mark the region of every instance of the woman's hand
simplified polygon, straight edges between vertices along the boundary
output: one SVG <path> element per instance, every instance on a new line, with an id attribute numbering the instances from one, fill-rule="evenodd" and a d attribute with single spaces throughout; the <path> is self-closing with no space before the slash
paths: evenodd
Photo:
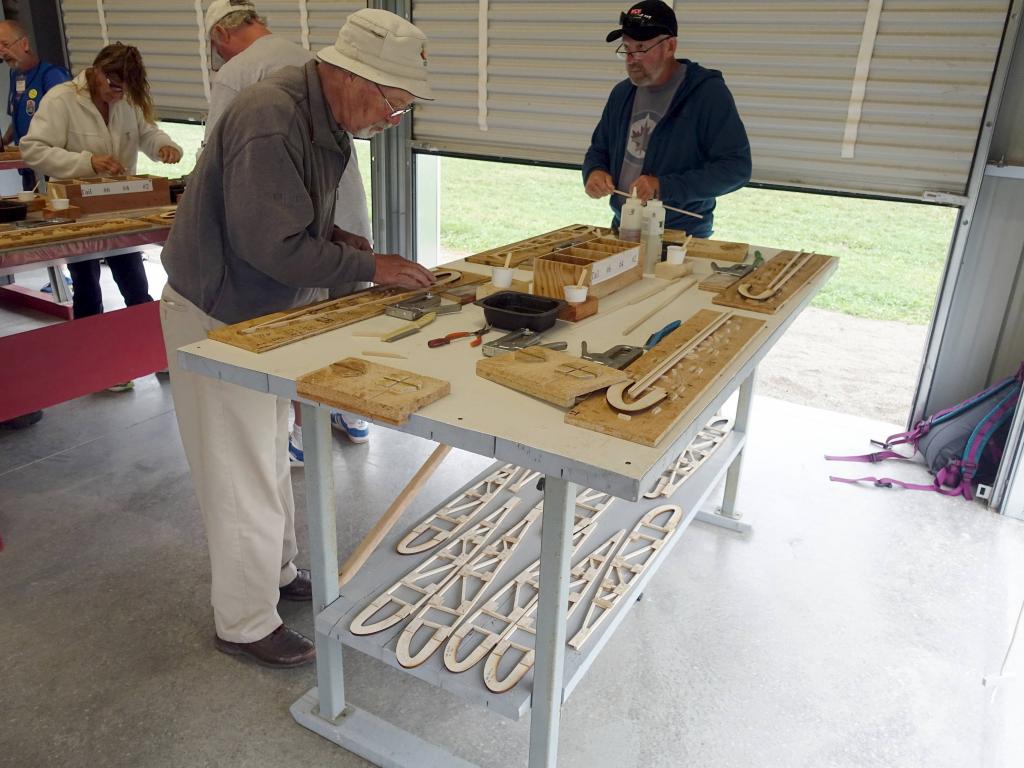
<path id="1" fill-rule="evenodd" d="M 182 155 L 181 151 L 175 147 L 170 145 L 166 145 L 159 148 L 158 153 L 159 160 L 165 163 L 172 164 L 178 163 L 181 159 Z"/>
<path id="2" fill-rule="evenodd" d="M 91 159 L 91 164 L 94 171 L 98 174 L 121 175 L 125 174 L 125 168 L 116 158 L 110 155 L 93 155 Z"/>

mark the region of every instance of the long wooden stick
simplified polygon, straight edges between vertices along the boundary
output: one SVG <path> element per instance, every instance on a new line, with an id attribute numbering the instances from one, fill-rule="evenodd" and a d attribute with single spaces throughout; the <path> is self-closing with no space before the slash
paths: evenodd
<path id="1" fill-rule="evenodd" d="M 623 335 L 627 335 L 632 332 L 638 327 L 674 301 L 697 282 L 696 277 L 691 277 L 682 281 L 681 287 L 668 298 L 651 310 L 641 318 L 632 324 L 623 331 Z"/>
<path id="2" fill-rule="evenodd" d="M 662 205 L 665 209 L 703 220 L 703 216 L 683 209 L 678 208 L 662 203 Z M 633 196 L 619 190 L 614 190 L 615 194 L 628 198 Z"/>
<path id="3" fill-rule="evenodd" d="M 451 446 L 440 443 L 387 510 L 340 568 L 339 575 L 339 587 L 343 587 L 363 565 L 401 516 L 409 504 L 419 492 L 451 450 Z"/>

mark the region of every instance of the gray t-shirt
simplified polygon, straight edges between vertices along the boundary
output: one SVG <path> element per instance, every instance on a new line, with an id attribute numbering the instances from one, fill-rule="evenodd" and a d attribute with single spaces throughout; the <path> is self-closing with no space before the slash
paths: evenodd
<path id="1" fill-rule="evenodd" d="M 686 68 L 681 65 L 666 83 L 657 87 L 642 86 L 637 88 L 632 111 L 625 150 L 617 188 L 628 193 L 638 177 L 642 174 L 644 161 L 650 137 L 658 123 L 665 114 L 685 76 Z"/>

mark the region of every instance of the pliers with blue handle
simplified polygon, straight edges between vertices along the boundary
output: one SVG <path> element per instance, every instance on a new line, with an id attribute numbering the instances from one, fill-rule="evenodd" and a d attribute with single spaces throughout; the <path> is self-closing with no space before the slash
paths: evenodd
<path id="1" fill-rule="evenodd" d="M 666 336 L 678 328 L 681 324 L 681 320 L 676 320 L 669 323 L 659 330 L 654 333 L 649 337 L 644 345 L 644 350 L 650 350 Z"/>

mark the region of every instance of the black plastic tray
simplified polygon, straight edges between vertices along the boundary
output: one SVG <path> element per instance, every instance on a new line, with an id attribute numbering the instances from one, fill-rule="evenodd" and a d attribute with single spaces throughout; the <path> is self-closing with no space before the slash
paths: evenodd
<path id="1" fill-rule="evenodd" d="M 515 330 L 526 328 L 536 332 L 541 332 L 553 327 L 560 309 L 565 305 L 564 301 L 513 291 L 500 291 L 474 303 L 484 309 L 485 319 L 491 326 L 506 330 Z"/>

